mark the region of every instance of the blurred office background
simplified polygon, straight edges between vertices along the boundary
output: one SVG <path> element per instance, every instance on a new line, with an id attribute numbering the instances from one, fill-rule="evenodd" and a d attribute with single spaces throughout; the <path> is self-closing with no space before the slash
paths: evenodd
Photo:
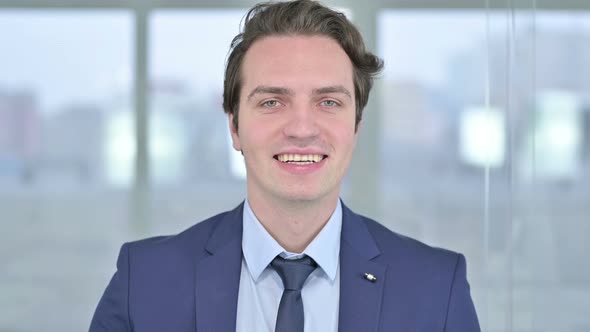
<path id="1" fill-rule="evenodd" d="M 410 0 L 350 1 L 325 2 L 347 13 L 363 32 L 368 46 L 385 59 L 386 66 L 368 105 L 355 158 L 341 195 L 352 208 L 381 221 L 392 230 L 466 254 L 472 291 L 484 332 L 590 332 L 590 55 L 590 2 L 583 0 Z M 241 156 L 231 151 L 226 119 L 221 108 L 223 67 L 230 41 L 238 31 L 241 18 L 254 1 L 224 0 L 0 0 L 0 332 L 86 331 L 94 308 L 114 271 L 118 249 L 123 242 L 158 234 L 174 234 L 211 215 L 234 207 L 244 198 L 245 186 Z"/>

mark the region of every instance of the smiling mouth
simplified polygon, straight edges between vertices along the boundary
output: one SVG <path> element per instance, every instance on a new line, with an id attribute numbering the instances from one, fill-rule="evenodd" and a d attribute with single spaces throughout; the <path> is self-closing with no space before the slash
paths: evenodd
<path id="1" fill-rule="evenodd" d="M 293 164 L 300 165 L 307 165 L 317 163 L 328 157 L 327 155 L 317 154 L 304 154 L 306 155 L 298 154 L 277 154 L 273 158 L 283 163 Z"/>

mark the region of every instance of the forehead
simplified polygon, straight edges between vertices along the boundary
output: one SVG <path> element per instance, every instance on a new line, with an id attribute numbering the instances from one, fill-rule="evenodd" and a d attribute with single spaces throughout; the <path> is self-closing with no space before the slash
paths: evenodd
<path id="1" fill-rule="evenodd" d="M 243 88 L 251 87 L 259 85 L 286 86 L 295 89 L 299 87 L 318 88 L 324 85 L 332 85 L 339 84 L 351 89 L 353 84 L 353 69 L 352 64 L 347 54 L 337 42 L 328 36 L 312 36 L 290 35 L 288 36 L 271 36 L 263 38 L 254 42 L 246 53 L 241 70 Z"/>

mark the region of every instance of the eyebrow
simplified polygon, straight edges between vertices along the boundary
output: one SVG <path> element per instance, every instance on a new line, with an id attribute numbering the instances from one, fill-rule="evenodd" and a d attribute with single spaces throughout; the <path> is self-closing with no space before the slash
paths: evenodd
<path id="1" fill-rule="evenodd" d="M 248 95 L 247 99 L 250 100 L 254 95 L 259 94 L 265 94 L 263 93 L 270 94 L 288 95 L 290 96 L 294 95 L 294 91 L 290 89 L 282 87 L 266 86 L 258 86 Z"/>
<path id="2" fill-rule="evenodd" d="M 327 94 L 332 93 L 340 93 L 345 95 L 352 99 L 352 96 L 350 92 L 346 88 L 341 85 L 335 85 L 333 86 L 329 86 L 321 88 L 315 89 L 311 92 L 315 95 Z"/>
<path id="3" fill-rule="evenodd" d="M 249 100 L 257 94 L 275 94 L 292 96 L 295 94 L 293 90 L 283 87 L 271 86 L 267 86 L 261 85 L 252 90 L 247 98 Z M 319 95 L 333 93 L 340 93 L 345 95 L 352 100 L 352 95 L 349 90 L 341 85 L 335 85 L 333 86 L 328 86 L 320 88 L 314 89 L 312 92 L 313 95 Z"/>

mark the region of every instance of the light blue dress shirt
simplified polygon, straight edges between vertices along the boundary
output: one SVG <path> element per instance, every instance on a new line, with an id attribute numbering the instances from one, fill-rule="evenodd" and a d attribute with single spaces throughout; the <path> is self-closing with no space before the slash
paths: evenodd
<path id="1" fill-rule="evenodd" d="M 279 275 L 268 265 L 278 255 L 288 259 L 295 259 L 307 254 L 317 262 L 318 267 L 307 279 L 302 290 L 302 298 L 305 318 L 304 331 L 309 332 L 315 331 L 338 332 L 338 320 L 340 285 L 339 268 L 340 239 L 342 223 L 342 209 L 340 200 L 334 212 L 324 227 L 302 253 L 289 253 L 269 234 L 256 217 L 246 199 L 243 212 L 243 231 L 242 246 L 243 254 L 238 299 L 236 332 L 257 332 L 274 331 L 278 309 L 283 290 L 283 285 Z"/>

